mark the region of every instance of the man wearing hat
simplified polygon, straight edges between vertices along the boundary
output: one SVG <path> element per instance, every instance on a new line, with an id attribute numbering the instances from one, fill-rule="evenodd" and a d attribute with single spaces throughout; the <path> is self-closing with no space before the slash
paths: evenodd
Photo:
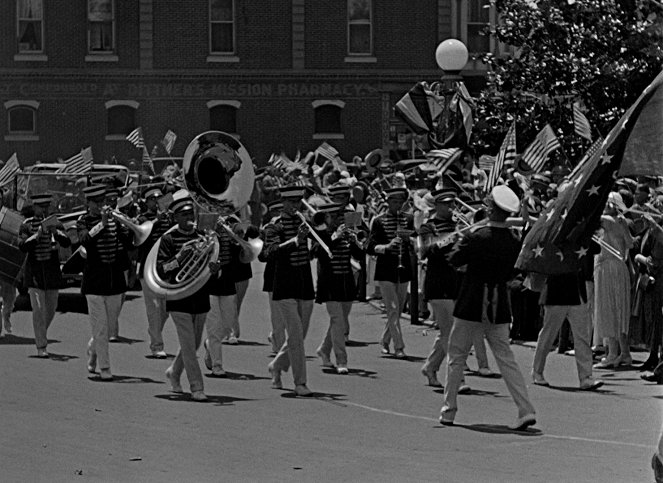
<path id="1" fill-rule="evenodd" d="M 403 188 L 392 188 L 385 191 L 388 207 L 387 212 L 376 217 L 373 221 L 368 239 L 367 252 L 377 257 L 374 279 L 378 282 L 387 313 L 387 319 L 381 341 L 381 353 L 390 354 L 390 344 L 393 339 L 394 345 L 394 355 L 399 358 L 405 357 L 400 318 L 406 300 L 408 283 L 412 279 L 411 252 L 410 236 L 414 233 L 414 224 L 412 215 L 402 212 L 402 208 L 409 196 L 408 190 Z"/>
<path id="2" fill-rule="evenodd" d="M 59 246 L 66 247 L 71 246 L 71 241 L 64 231 L 64 225 L 54 217 L 48 217 L 53 196 L 49 193 L 33 194 L 31 198 L 35 216 L 25 219 L 21 226 L 19 246 L 22 251 L 28 253 L 24 270 L 24 284 L 28 288 L 33 314 L 33 326 L 37 351 L 37 357 L 48 357 L 47 348 L 47 331 L 55 315 L 57 305 L 59 289 L 62 285 L 62 276 L 59 260 Z"/>
<path id="3" fill-rule="evenodd" d="M 275 261 L 265 258 L 265 249 L 257 256 L 259 261 L 265 263 L 263 275 L 263 291 L 268 294 L 270 313 L 270 319 L 272 328 L 268 336 L 268 340 L 271 344 L 273 353 L 276 355 L 285 342 L 285 322 L 282 320 L 273 300 L 273 290 Z M 269 224 L 273 222 L 283 209 L 283 203 L 279 200 L 268 203 L 268 211 L 269 221 L 262 227 L 262 237 L 264 242 L 265 232 Z"/>
<path id="4" fill-rule="evenodd" d="M 330 203 L 318 207 L 318 211 L 325 214 L 325 229 L 317 233 L 331 251 L 331 258 L 318 242 L 314 243 L 311 252 L 319 260 L 316 293 L 316 303 L 325 304 L 330 318 L 330 323 L 325 337 L 316 352 L 321 359 L 324 367 L 333 367 L 330 357 L 333 348 L 336 361 L 336 370 L 338 374 L 348 374 L 345 337 L 349 330 L 349 316 L 356 293 L 355 281 L 351 264 L 351 257 L 357 259 L 363 257 L 363 246 L 358 242 L 356 233 L 347 228 L 343 222 L 344 205 L 339 203 Z"/>
<path id="5" fill-rule="evenodd" d="M 210 300 L 207 288 L 206 285 L 196 292 L 179 300 L 167 300 L 166 309 L 172 318 L 176 328 L 180 347 L 173 362 L 166 371 L 166 376 L 170 383 L 173 392 L 183 392 L 180 382 L 181 375 L 185 371 L 188 379 L 193 400 L 198 401 L 206 401 L 203 379 L 197 356 L 207 315 L 210 309 Z M 202 234 L 195 226 L 195 213 L 193 201 L 187 197 L 174 200 L 169 207 L 177 227 L 162 235 L 157 258 L 157 270 L 168 280 L 174 281 L 183 264 L 188 250 L 196 250 L 187 245 L 187 249 L 183 249 L 186 243 L 199 239 Z M 208 264 L 214 278 L 220 267 L 219 262 L 215 261 Z"/>
<path id="6" fill-rule="evenodd" d="M 306 189 L 298 186 L 288 186 L 280 189 L 283 206 L 282 214 L 265 227 L 265 241 L 264 245 L 265 259 L 274 261 L 273 295 L 274 307 L 278 312 L 280 319 L 286 323 L 287 340 L 268 367 L 272 378 L 272 387 L 282 389 L 281 373 L 291 366 L 295 385 L 295 394 L 299 396 L 309 396 L 311 392 L 307 387 L 304 341 L 307 333 L 313 307 L 314 291 L 310 263 L 310 255 L 308 245 L 309 230 L 297 214 Z"/>
<path id="7" fill-rule="evenodd" d="M 511 231 L 505 222 L 510 213 L 517 213 L 520 208 L 519 200 L 513 191 L 505 185 L 499 185 L 493 188 L 487 200 L 488 224 L 476 229 L 457 242 L 449 256 L 450 263 L 458 268 L 466 264 L 466 273 L 462 280 L 453 314 L 454 320 L 449 339 L 449 359 L 443 405 L 441 410 L 440 423 L 444 425 L 453 425 L 458 407 L 457 396 L 474 333 L 478 331 L 484 331 L 506 385 L 518 408 L 518 416 L 511 428 L 519 430 L 536 423 L 535 411 L 529 399 L 524 379 L 509 345 L 509 324 L 511 320 L 507 283 L 512 277 L 515 264 L 522 244 Z"/>
<path id="8" fill-rule="evenodd" d="M 104 204 L 105 202 L 106 187 L 102 185 L 92 185 L 84 189 L 88 211 L 77 220 L 78 239 L 87 253 L 84 266 L 81 293 L 86 296 L 92 331 L 92 337 L 88 345 L 88 371 L 94 374 L 97 364 L 100 370 L 101 380 L 112 380 L 109 352 L 109 322 L 118 318 L 122 304 L 122 295 L 126 290 L 125 267 L 120 263 L 124 248 L 130 241 L 131 236 L 126 229 L 115 221 Z"/>
<path id="9" fill-rule="evenodd" d="M 152 222 L 152 228 L 146 241 L 138 248 L 138 263 L 137 270 L 139 279 L 143 280 L 143 272 L 148 254 L 157 241 L 173 224 L 169 211 L 159 212 L 158 200 L 164 195 L 158 187 L 151 187 L 144 191 L 145 209 L 138 219 L 138 223 L 142 225 L 147 222 Z M 164 343 L 162 335 L 163 328 L 168 317 L 166 306 L 166 300 L 164 296 L 154 293 L 147 284 L 141 282 L 148 324 L 148 333 L 150 340 L 150 348 L 153 357 L 162 359 L 167 357 L 164 347 Z"/>

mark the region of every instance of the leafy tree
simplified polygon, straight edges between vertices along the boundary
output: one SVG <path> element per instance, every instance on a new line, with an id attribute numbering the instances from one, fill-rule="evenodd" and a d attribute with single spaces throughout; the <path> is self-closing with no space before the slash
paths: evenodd
<path id="1" fill-rule="evenodd" d="M 577 101 L 583 105 L 595 137 L 608 131 L 663 67 L 663 4 L 655 0 L 495 0 L 500 22 L 493 34 L 497 40 L 514 48 L 514 55 L 500 57 L 489 54 L 483 57 L 489 68 L 486 88 L 480 94 L 476 103 L 476 117 L 479 121 L 473 134 L 472 144 L 477 152 L 495 154 L 512 120 L 517 119 L 518 152 L 522 152 L 546 123 L 550 123 L 560 140 L 563 150 L 556 151 L 554 164 L 575 164 L 587 147 L 587 142 L 574 134 L 572 104 Z"/>

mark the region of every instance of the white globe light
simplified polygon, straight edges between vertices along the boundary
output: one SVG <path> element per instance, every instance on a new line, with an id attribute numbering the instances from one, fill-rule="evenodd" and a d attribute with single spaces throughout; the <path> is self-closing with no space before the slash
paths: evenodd
<path id="1" fill-rule="evenodd" d="M 468 62 L 469 56 L 468 51 L 464 43 L 456 39 L 447 39 L 440 43 L 437 48 L 435 54 L 436 62 L 441 69 L 446 72 L 458 72 L 462 70 Z"/>

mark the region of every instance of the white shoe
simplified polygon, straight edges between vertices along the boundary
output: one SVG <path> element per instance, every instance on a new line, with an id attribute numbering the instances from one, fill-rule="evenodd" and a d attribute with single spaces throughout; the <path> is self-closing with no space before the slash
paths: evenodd
<path id="1" fill-rule="evenodd" d="M 343 375 L 347 375 L 349 372 L 347 366 L 338 364 L 336 371 L 337 373 L 338 374 Z"/>
<path id="2" fill-rule="evenodd" d="M 12 334 L 12 324 L 10 320 L 11 319 L 4 319 L 4 328 L 6 333 L 8 334 Z"/>
<path id="3" fill-rule="evenodd" d="M 192 399 L 195 401 L 200 402 L 204 402 L 208 400 L 208 399 L 204 392 L 202 391 L 196 391 L 192 392 Z"/>
<path id="4" fill-rule="evenodd" d="M 517 419 L 514 424 L 509 426 L 509 429 L 516 430 L 525 430 L 528 426 L 532 426 L 536 424 L 536 419 L 534 414 L 528 414 Z"/>
<path id="5" fill-rule="evenodd" d="M 238 345 L 239 343 L 239 342 L 238 338 L 233 335 L 232 335 L 227 339 L 227 343 L 231 345 Z"/>
<path id="6" fill-rule="evenodd" d="M 110 370 L 111 369 L 101 369 L 100 372 L 100 376 L 101 380 L 105 381 L 109 381 L 113 380 L 113 376 Z"/>
<path id="7" fill-rule="evenodd" d="M 212 370 L 212 375 L 217 377 L 221 377 L 226 376 L 226 371 L 222 369 L 224 368 L 218 367 L 214 367 Z"/>
<path id="8" fill-rule="evenodd" d="M 458 391 L 458 394 L 469 394 L 471 391 L 471 389 L 469 385 L 465 384 L 461 384 Z"/>
<path id="9" fill-rule="evenodd" d="M 163 359 L 167 358 L 167 355 L 165 351 L 161 350 L 154 350 L 156 351 L 152 351 L 152 356 L 155 358 L 159 359 Z"/>
<path id="10" fill-rule="evenodd" d="M 325 367 L 334 367 L 333 363 L 331 362 L 330 357 L 325 354 L 322 350 L 318 349 L 315 354 L 322 360 L 322 366 Z"/>
<path id="11" fill-rule="evenodd" d="M 478 371 L 479 376 L 484 377 L 492 377 L 494 374 L 490 369 L 486 368 L 479 368 Z"/>
<path id="12" fill-rule="evenodd" d="M 94 353 L 88 348 L 87 352 L 88 358 L 87 365 L 87 369 L 89 373 L 95 373 L 96 368 L 96 364 L 97 358 L 95 353 Z"/>
<path id="13" fill-rule="evenodd" d="M 602 381 L 598 381 L 590 377 L 591 378 L 586 378 L 580 385 L 580 390 L 587 391 L 592 391 L 597 389 L 602 386 L 603 386 L 604 382 Z"/>
<path id="14" fill-rule="evenodd" d="M 402 349 L 396 349 L 394 355 L 395 357 L 401 359 L 406 357 L 406 355 Z"/>
<path id="15" fill-rule="evenodd" d="M 294 391 L 296 395 L 302 397 L 306 397 L 312 395 L 312 391 L 310 389 L 306 388 L 308 387 L 304 384 L 300 385 L 296 385 Z"/>
<path id="16" fill-rule="evenodd" d="M 421 368 L 421 370 L 422 375 L 427 378 L 428 384 L 429 386 L 434 387 L 442 387 L 442 385 L 437 378 L 436 372 L 430 370 L 425 366 Z"/>
<path id="17" fill-rule="evenodd" d="M 45 348 L 42 349 L 37 349 L 37 357 L 40 358 L 47 358 L 50 356 Z"/>
<path id="18" fill-rule="evenodd" d="M 534 384 L 537 385 L 547 387 L 551 385 L 545 380 L 545 379 L 542 374 L 534 372 L 532 372 L 532 379 Z"/>
<path id="19" fill-rule="evenodd" d="M 183 390 L 180 383 L 179 379 L 176 378 L 172 372 L 172 368 L 168 368 L 165 373 L 166 378 L 167 378 L 171 385 L 171 391 L 174 392 L 179 393 L 183 393 Z"/>
<path id="20" fill-rule="evenodd" d="M 283 387 L 282 381 L 281 378 L 281 371 L 275 368 L 270 364 L 269 366 L 268 364 L 268 370 L 270 374 L 272 377 L 272 388 L 277 389 L 282 389 Z"/>

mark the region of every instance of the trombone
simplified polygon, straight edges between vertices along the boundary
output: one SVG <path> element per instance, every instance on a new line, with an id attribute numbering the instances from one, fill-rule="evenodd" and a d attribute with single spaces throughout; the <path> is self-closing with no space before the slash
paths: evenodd
<path id="1" fill-rule="evenodd" d="M 225 231 L 231 239 L 241 247 L 240 262 L 243 263 L 249 263 L 255 260 L 262 250 L 264 242 L 260 238 L 256 238 L 245 240 L 233 230 L 231 226 L 226 223 L 226 219 L 220 216 L 217 221 L 217 226 Z"/>
<path id="2" fill-rule="evenodd" d="M 334 257 L 330 249 L 316 232 L 307 221 L 303 214 L 299 211 L 295 211 L 296 215 L 300 218 L 303 224 L 308 228 L 311 235 L 318 243 L 322 249 L 326 252 L 330 259 Z"/>

